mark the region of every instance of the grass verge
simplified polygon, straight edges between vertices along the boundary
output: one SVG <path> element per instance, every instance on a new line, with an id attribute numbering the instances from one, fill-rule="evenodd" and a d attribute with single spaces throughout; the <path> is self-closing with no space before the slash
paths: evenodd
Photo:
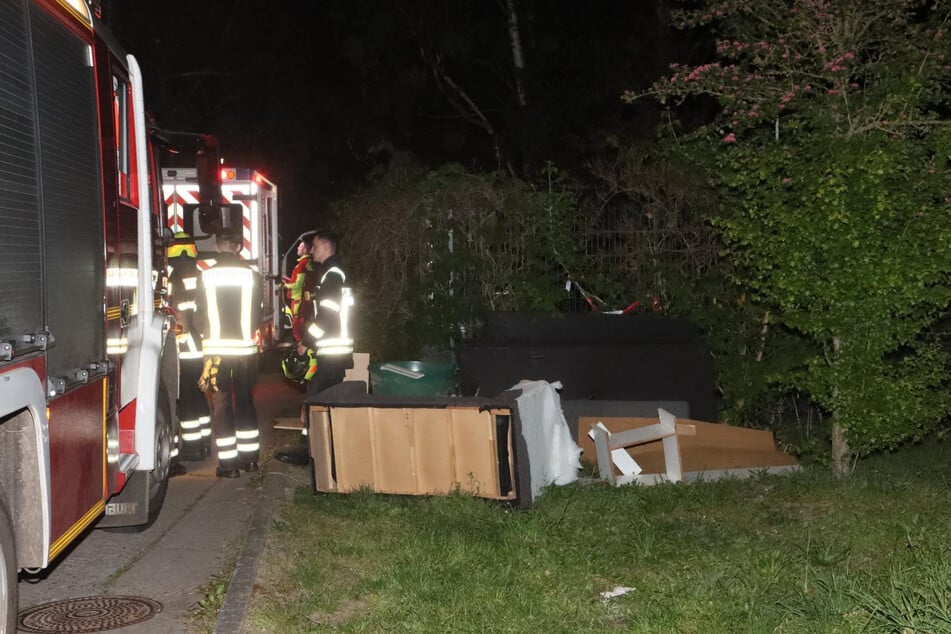
<path id="1" fill-rule="evenodd" d="M 951 546 L 947 537 L 951 519 L 951 457 L 941 444 L 931 443 L 862 462 L 850 479 L 839 480 L 819 468 L 787 476 L 761 476 L 743 480 L 614 489 L 601 484 L 548 488 L 530 511 L 515 511 L 492 502 L 461 495 L 442 497 L 400 497 L 361 492 L 349 495 L 315 495 L 304 487 L 275 520 L 262 559 L 249 619 L 252 632 L 676 632 L 680 633 L 743 632 L 951 632 Z M 633 590 L 608 600 L 599 594 L 620 585 Z"/>
<path id="2" fill-rule="evenodd" d="M 218 613 L 227 594 L 228 587 L 236 565 L 238 554 L 238 543 L 230 542 L 222 549 L 223 553 L 219 570 L 207 583 L 198 588 L 196 602 L 190 607 L 189 618 L 190 625 L 193 631 L 208 634 L 214 631 Z"/>

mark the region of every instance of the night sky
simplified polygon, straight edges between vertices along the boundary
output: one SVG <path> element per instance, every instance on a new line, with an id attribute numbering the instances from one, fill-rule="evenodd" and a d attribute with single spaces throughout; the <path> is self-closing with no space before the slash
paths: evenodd
<path id="1" fill-rule="evenodd" d="M 149 3 L 103 0 L 104 19 L 143 67 L 147 100 L 160 128 L 217 134 L 227 164 L 260 169 L 281 187 L 282 247 L 304 227 L 317 223 L 328 200 L 359 187 L 374 164 L 374 148 L 393 146 L 432 166 L 455 161 L 474 171 L 491 171 L 501 166 L 524 178 L 536 176 L 547 160 L 574 174 L 582 170 L 585 162 L 617 143 L 653 136 L 657 113 L 650 104 L 626 106 L 618 98 L 624 89 L 647 87 L 673 61 L 686 61 L 703 53 L 702 46 L 669 29 L 666 2 L 547 0 L 514 0 L 524 57 L 524 105 L 519 104 L 506 0 L 351 0 L 256 2 L 249 0 L 172 0 Z"/>

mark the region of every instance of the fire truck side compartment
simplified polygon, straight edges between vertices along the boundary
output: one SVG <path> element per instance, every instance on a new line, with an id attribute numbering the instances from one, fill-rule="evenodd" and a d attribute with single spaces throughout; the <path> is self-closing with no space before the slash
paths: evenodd
<path id="1" fill-rule="evenodd" d="M 0 296 L 4 300 L 0 307 L 0 340 L 12 340 L 23 334 L 41 331 L 44 324 L 42 298 L 37 283 L 41 259 L 39 200 L 39 181 L 34 139 L 35 135 L 34 104 L 22 90 L 14 91 L 6 88 L 31 83 L 29 45 L 23 4 L 19 2 L 5 2 L 0 5 L 0 110 L 3 114 L 3 127 L 0 131 L 0 271 Z"/>
<path id="2" fill-rule="evenodd" d="M 65 375 L 72 377 L 75 371 L 103 359 L 104 249 L 102 227 L 102 197 L 100 189 L 97 110 L 93 70 L 89 65 L 87 47 L 49 16 L 31 4 L 35 65 L 41 173 L 48 175 L 41 181 L 41 199 L 43 218 L 47 324 L 57 343 L 48 352 L 48 372 L 50 376 Z"/>

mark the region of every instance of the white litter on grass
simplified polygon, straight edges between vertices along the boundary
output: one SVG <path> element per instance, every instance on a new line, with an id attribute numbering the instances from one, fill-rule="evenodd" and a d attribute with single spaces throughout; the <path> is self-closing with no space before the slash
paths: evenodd
<path id="1" fill-rule="evenodd" d="M 600 595 L 601 597 L 606 599 L 613 598 L 624 595 L 628 593 L 636 590 L 636 588 L 630 587 L 619 586 L 615 586 L 612 590 L 601 592 Z"/>

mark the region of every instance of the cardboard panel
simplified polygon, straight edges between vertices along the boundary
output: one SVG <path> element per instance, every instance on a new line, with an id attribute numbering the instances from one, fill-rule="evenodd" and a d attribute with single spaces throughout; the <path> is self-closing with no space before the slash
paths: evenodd
<path id="1" fill-rule="evenodd" d="M 419 409 L 411 410 L 414 416 L 414 442 L 416 457 L 416 492 L 423 494 L 434 493 L 447 493 L 454 488 L 454 446 L 449 409 Z"/>
<path id="2" fill-rule="evenodd" d="M 347 492 L 356 490 L 363 486 L 373 487 L 375 483 L 374 471 L 373 446 L 370 418 L 371 408 L 332 408 L 331 415 L 332 441 L 334 452 L 334 462 L 336 469 L 338 491 Z"/>
<path id="3" fill-rule="evenodd" d="M 375 490 L 380 492 L 410 494 L 416 492 L 416 455 L 414 437 L 413 409 L 377 409 L 369 409 L 372 434 L 373 471 L 375 476 L 373 484 Z"/>
<path id="4" fill-rule="evenodd" d="M 454 468 L 454 477 L 461 489 L 477 495 L 496 497 L 500 496 L 497 466 L 497 453 L 494 418 L 490 413 L 468 408 L 455 408 L 450 410 L 452 423 Z"/>

